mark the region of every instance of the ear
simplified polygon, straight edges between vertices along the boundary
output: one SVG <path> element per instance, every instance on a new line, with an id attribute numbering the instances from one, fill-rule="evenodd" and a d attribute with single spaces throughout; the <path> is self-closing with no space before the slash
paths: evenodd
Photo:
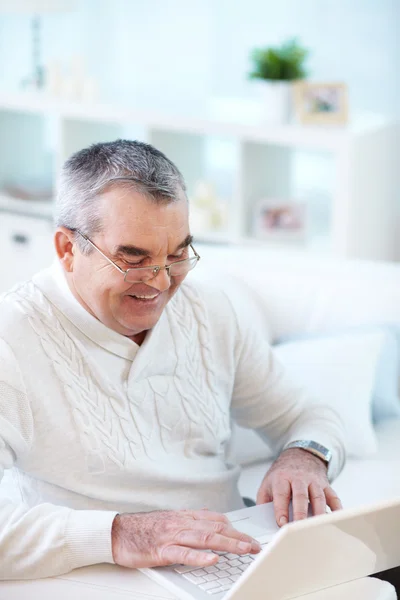
<path id="1" fill-rule="evenodd" d="M 76 245 L 74 233 L 70 230 L 64 227 L 60 227 L 56 230 L 54 239 L 55 247 L 57 255 L 65 271 L 69 273 L 73 271 L 74 255 L 76 249 Z"/>

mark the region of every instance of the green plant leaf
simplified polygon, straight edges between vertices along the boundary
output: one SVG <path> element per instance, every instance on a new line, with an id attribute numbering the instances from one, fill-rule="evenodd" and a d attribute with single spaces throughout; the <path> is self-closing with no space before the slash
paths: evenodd
<path id="1" fill-rule="evenodd" d="M 290 39 L 277 48 L 256 48 L 251 53 L 251 57 L 253 69 L 249 74 L 249 78 L 256 78 L 270 80 L 293 81 L 293 80 L 304 79 L 307 75 L 307 71 L 304 64 L 309 54 L 308 50 L 302 47 L 296 39 Z"/>

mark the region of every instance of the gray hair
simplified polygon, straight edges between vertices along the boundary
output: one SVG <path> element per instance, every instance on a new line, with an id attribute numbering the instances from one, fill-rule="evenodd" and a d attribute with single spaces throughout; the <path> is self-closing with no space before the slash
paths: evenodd
<path id="1" fill-rule="evenodd" d="M 152 146 L 143 142 L 118 139 L 114 142 L 98 143 L 74 153 L 63 165 L 59 182 L 59 189 L 55 206 L 55 223 L 57 227 L 63 226 L 73 230 L 79 230 L 89 237 L 102 231 L 102 220 L 96 201 L 102 193 L 114 186 L 129 187 L 139 192 L 149 199 L 159 203 L 173 202 L 186 196 L 186 186 L 182 175 L 176 166 L 163 153 Z M 83 252 L 89 253 L 92 247 L 78 235 L 77 242 Z"/>

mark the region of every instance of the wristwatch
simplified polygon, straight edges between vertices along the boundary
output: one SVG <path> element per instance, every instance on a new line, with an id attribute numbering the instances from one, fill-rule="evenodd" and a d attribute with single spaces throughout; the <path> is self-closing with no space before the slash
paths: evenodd
<path id="1" fill-rule="evenodd" d="M 318 457 L 326 463 L 327 467 L 329 467 L 329 464 L 332 458 L 332 454 L 331 450 L 320 444 L 312 440 L 298 440 L 291 442 L 284 447 L 284 451 L 291 448 L 299 448 L 307 451 L 313 454 Z"/>

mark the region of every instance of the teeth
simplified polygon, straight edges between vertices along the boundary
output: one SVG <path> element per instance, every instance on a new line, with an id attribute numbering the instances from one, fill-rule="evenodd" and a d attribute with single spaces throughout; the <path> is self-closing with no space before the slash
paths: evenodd
<path id="1" fill-rule="evenodd" d="M 139 299 L 154 299 L 159 294 L 156 294 L 152 296 L 147 296 L 133 295 L 133 297 L 135 297 Z"/>

